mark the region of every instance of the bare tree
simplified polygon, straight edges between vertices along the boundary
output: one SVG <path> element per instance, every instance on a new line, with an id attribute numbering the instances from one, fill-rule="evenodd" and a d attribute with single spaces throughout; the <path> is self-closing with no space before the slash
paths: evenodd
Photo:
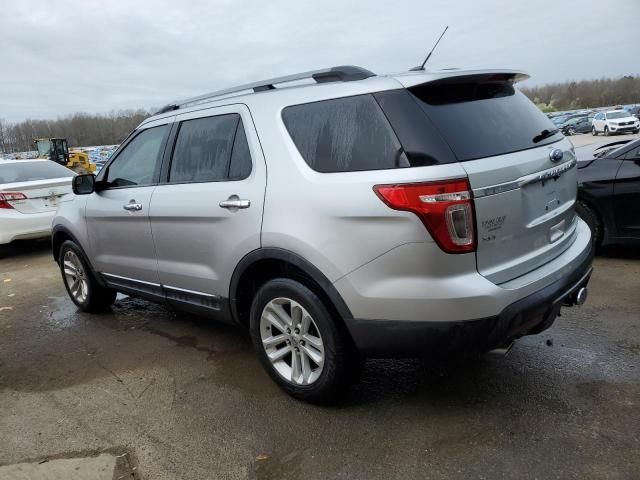
<path id="1" fill-rule="evenodd" d="M 76 147 L 118 144 L 150 114 L 147 110 L 137 110 L 114 111 L 106 115 L 82 113 L 77 113 L 54 120 L 35 120 L 29 119 L 13 124 L 0 120 L 0 151 L 7 153 L 33 150 L 33 139 L 43 137 L 50 137 L 67 138 L 71 147 Z"/>
<path id="2" fill-rule="evenodd" d="M 640 76 L 625 76 L 617 79 L 605 78 L 594 80 L 588 80 L 549 84 L 541 86 L 520 89 L 531 99 L 535 100 L 537 104 L 549 105 L 557 110 L 562 110 L 601 107 L 640 103 Z"/>

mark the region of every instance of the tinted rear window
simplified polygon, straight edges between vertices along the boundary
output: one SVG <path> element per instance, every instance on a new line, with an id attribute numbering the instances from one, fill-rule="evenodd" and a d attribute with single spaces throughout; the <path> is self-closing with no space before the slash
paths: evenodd
<path id="1" fill-rule="evenodd" d="M 497 80 L 483 76 L 472 76 L 437 81 L 410 88 L 411 92 L 430 120 L 438 129 L 459 161 L 463 161 L 513 152 L 536 147 L 557 141 L 562 138 L 562 134 L 558 133 L 535 143 L 534 138 L 545 130 L 554 130 L 555 126 L 526 96 L 512 86 L 509 81 Z"/>
<path id="2" fill-rule="evenodd" d="M 388 169 L 411 166 L 394 132 L 376 101 L 371 95 L 360 95 L 287 107 L 283 111 L 282 117 L 286 127 L 301 155 L 310 167 L 319 172 L 340 172 Z"/>
<path id="3" fill-rule="evenodd" d="M 238 114 L 227 114 L 190 120 L 182 122 L 177 138 L 170 169 L 169 181 L 173 183 L 221 181 L 227 178 L 228 168 L 237 126 L 240 118 Z"/>
<path id="4" fill-rule="evenodd" d="M 52 161 L 39 161 L 35 162 L 25 161 L 14 162 L 3 164 L 0 160 L 0 184 L 9 183 L 24 182 L 69 177 L 75 176 L 73 172 L 65 167 Z"/>

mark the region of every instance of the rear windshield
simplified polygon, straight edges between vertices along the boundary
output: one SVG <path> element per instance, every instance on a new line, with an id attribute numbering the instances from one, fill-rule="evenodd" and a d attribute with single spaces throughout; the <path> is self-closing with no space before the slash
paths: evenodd
<path id="1" fill-rule="evenodd" d="M 52 161 L 20 161 L 3 164 L 0 160 L 0 184 L 33 181 L 67 177 L 71 177 L 75 174 L 70 170 Z"/>
<path id="2" fill-rule="evenodd" d="M 562 138 L 562 134 L 558 132 L 551 136 L 542 134 L 545 130 L 552 131 L 556 129 L 553 123 L 523 94 L 514 87 L 508 79 L 497 79 L 485 75 L 441 80 L 413 87 L 410 91 L 429 118 L 437 127 L 459 161 L 463 161 L 515 152 L 555 142 Z"/>

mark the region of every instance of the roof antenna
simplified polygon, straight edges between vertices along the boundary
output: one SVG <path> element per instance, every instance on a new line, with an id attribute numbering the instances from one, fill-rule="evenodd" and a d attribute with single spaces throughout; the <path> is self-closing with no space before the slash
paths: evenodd
<path id="1" fill-rule="evenodd" d="M 429 53 L 422 64 L 419 66 L 414 67 L 409 70 L 410 71 L 424 71 L 425 69 L 425 65 L 429 59 L 442 38 L 448 29 L 448 25 L 447 25 L 442 33 Z"/>

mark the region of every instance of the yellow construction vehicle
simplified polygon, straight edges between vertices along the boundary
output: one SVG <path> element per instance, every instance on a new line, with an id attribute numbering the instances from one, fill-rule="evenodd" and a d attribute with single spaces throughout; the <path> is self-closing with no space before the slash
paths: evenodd
<path id="1" fill-rule="evenodd" d="M 48 159 L 60 164 L 70 169 L 79 174 L 94 173 L 96 170 L 96 164 L 91 162 L 87 153 L 81 150 L 75 149 L 69 150 L 67 140 L 60 138 L 39 138 L 34 140 L 34 144 L 38 152 L 38 158 Z"/>

